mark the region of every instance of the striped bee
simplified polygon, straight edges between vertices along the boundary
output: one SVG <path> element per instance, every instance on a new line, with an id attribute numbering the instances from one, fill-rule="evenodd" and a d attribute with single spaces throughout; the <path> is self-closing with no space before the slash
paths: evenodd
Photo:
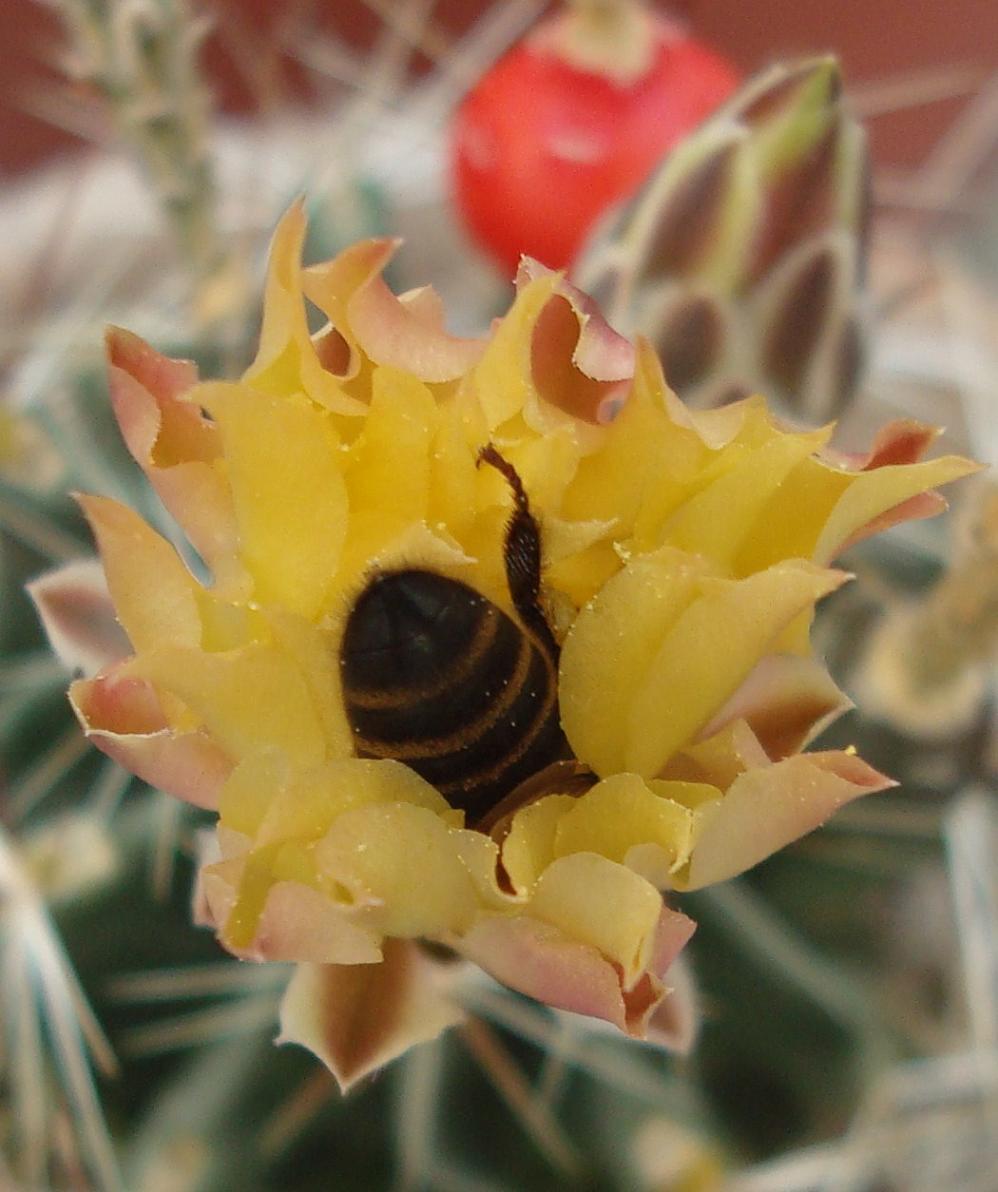
<path id="1" fill-rule="evenodd" d="M 551 765 L 572 757 L 561 728 L 557 695 L 558 645 L 540 605 L 541 543 L 539 529 L 517 472 L 491 444 L 481 450 L 479 459 L 503 473 L 514 495 L 514 510 L 505 531 L 504 556 L 507 584 L 520 623 L 464 582 L 426 570 L 406 569 L 375 575 L 359 595 L 347 617 L 340 657 L 346 711 L 360 756 L 401 760 L 440 790 L 451 805 L 466 811 L 471 824 L 487 828 L 514 793 Z"/>

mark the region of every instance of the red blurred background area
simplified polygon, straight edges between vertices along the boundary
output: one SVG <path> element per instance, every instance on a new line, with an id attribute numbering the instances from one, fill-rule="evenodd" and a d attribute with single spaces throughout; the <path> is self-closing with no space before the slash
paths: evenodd
<path id="1" fill-rule="evenodd" d="M 998 67 L 998 3 L 994 0 L 752 0 L 678 0 L 657 7 L 688 22 L 690 29 L 748 73 L 780 56 L 832 50 L 843 60 L 847 79 L 867 98 L 874 158 L 881 167 L 911 168 L 923 162 L 972 98 L 974 87 Z M 298 58 L 294 43 L 316 28 L 333 32 L 357 48 L 372 45 L 384 14 L 403 7 L 392 0 L 191 0 L 191 9 L 213 21 L 204 60 L 221 109 L 242 115 L 288 103 L 325 103 L 326 88 Z M 73 105 L 54 85 L 62 38 L 56 0 L 50 7 L 34 0 L 8 0 L 0 6 L 0 170 L 6 175 L 31 168 L 53 154 L 82 143 L 73 125 Z M 487 9 L 508 0 L 440 0 L 433 12 L 439 52 L 446 53 L 448 36 L 459 36 Z M 430 59 L 416 55 L 416 69 L 428 69 Z M 919 87 L 926 102 L 908 103 Z"/>

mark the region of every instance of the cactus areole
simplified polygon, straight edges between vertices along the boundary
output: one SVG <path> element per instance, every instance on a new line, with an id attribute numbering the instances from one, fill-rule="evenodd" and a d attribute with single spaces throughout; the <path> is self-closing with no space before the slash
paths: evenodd
<path id="1" fill-rule="evenodd" d="M 598 218 L 616 202 L 630 195 L 672 145 L 708 116 L 734 91 L 739 78 L 732 64 L 635 0 L 577 0 L 537 27 L 478 81 L 458 108 L 452 128 L 452 169 L 457 204 L 472 235 L 503 268 L 513 272 L 522 252 L 558 269 L 570 264 Z"/>

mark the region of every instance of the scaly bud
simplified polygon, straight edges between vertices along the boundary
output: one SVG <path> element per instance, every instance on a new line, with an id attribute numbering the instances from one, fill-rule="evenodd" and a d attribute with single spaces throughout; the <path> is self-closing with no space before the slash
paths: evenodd
<path id="1" fill-rule="evenodd" d="M 840 71 L 834 59 L 825 57 L 775 67 L 752 79 L 730 103 L 671 151 L 634 201 L 594 237 L 578 271 L 580 285 L 601 297 L 616 325 L 648 335 L 663 358 L 667 379 L 688 403 L 714 406 L 746 392 L 762 390 L 776 397 L 786 413 L 806 421 L 822 421 L 837 414 L 851 400 L 861 369 L 863 346 L 858 329 L 868 206 L 866 135 L 843 105 Z"/>

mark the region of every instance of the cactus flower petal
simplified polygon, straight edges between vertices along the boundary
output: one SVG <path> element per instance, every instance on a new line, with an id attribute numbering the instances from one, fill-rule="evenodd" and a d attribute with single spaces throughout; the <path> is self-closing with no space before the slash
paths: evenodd
<path id="1" fill-rule="evenodd" d="M 667 991 L 661 977 L 692 935 L 696 925 L 684 915 L 661 906 L 656 919 L 644 925 L 644 934 L 637 947 L 648 957 L 643 968 L 627 976 L 618 964 L 590 942 L 580 942 L 572 933 L 546 919 L 530 917 L 482 916 L 462 942 L 462 953 L 510 987 L 554 1007 L 609 1022 L 631 1036 L 644 1038 L 647 1025 Z"/>
<path id="2" fill-rule="evenodd" d="M 126 668 L 119 665 L 91 679 L 78 680 L 70 687 L 70 703 L 85 734 L 96 747 L 147 783 L 202 808 L 216 810 L 219 792 L 231 768 L 231 761 L 215 741 L 202 730 L 183 731 L 170 725 L 155 689 L 144 680 L 128 675 Z"/>
<path id="3" fill-rule="evenodd" d="M 460 1007 L 446 996 L 436 965 L 410 941 L 394 940 L 387 942 L 381 962 L 346 965 L 299 964 L 281 1002 L 279 1043 L 297 1043 L 308 1048 L 326 1064 L 344 1093 L 363 1078 L 417 1044 L 431 1040 L 464 1018 Z"/>
<path id="4" fill-rule="evenodd" d="M 668 1007 L 669 968 L 695 928 L 662 894 L 725 880 L 814 828 L 846 802 L 889 784 L 851 754 L 799 752 L 847 702 L 812 655 L 808 635 L 815 604 L 848 577 L 826 565 L 846 541 L 922 509 L 930 488 L 974 469 L 954 457 L 917 462 L 931 435 L 913 424 L 887 430 L 868 455 L 847 459 L 827 452 L 827 431 L 790 432 L 769 415 L 762 397 L 692 414 L 667 387 L 649 346 L 619 337 L 585 295 L 528 261 L 511 310 L 481 342 L 448 335 L 437 298 L 428 289 L 395 298 L 380 275 L 396 245 L 371 240 L 303 273 L 304 214 L 296 205 L 276 230 L 258 358 L 240 381 L 196 383 L 191 366 L 169 361 L 124 332 L 108 336 L 114 406 L 130 449 L 212 573 L 204 584 L 172 545 L 124 505 L 101 497 L 80 499 L 96 536 L 110 595 L 133 652 L 71 687 L 72 706 L 91 741 L 147 781 L 218 814 L 215 855 L 203 864 L 196 907 L 231 952 L 246 959 L 298 962 L 282 1014 L 283 1038 L 306 1044 L 328 1064 L 343 1086 L 458 1019 L 417 941 L 438 943 L 539 1000 L 684 1047 L 695 1034 L 693 995 Z M 67 624 L 57 579 L 41 586 L 46 622 Z M 436 660 L 394 686 L 417 642 Z M 330 326 L 308 333 L 305 297 L 325 311 Z M 483 805 L 466 796 L 480 779 L 494 782 Z M 442 607 L 424 605 L 429 590 L 447 594 Z"/>

